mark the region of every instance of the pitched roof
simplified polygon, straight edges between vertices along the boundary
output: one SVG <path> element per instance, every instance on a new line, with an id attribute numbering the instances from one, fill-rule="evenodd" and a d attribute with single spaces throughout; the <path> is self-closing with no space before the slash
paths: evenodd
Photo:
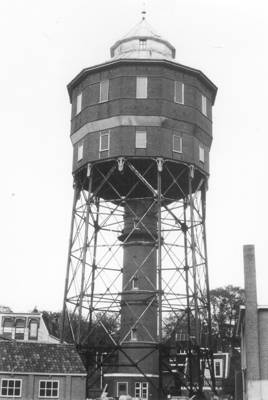
<path id="1" fill-rule="evenodd" d="M 8 341 L 0 341 L 0 372 L 9 372 L 38 373 L 63 374 L 86 374 L 85 368 L 78 353 L 72 345 L 60 344 L 36 343 Z"/>

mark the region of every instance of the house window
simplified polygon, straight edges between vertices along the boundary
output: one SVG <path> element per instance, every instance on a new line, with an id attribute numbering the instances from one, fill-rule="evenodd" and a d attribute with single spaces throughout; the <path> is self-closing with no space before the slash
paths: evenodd
<path id="1" fill-rule="evenodd" d="M 173 151 L 178 153 L 182 153 L 182 139 L 181 137 L 177 135 L 173 135 Z"/>
<path id="2" fill-rule="evenodd" d="M 184 104 L 184 83 L 183 83 L 179 81 L 175 81 L 174 84 L 174 102 L 181 104 Z"/>
<path id="3" fill-rule="evenodd" d="M 137 330 L 138 329 L 134 328 L 132 330 L 131 328 L 130 335 L 130 340 L 133 341 L 137 341 L 138 339 Z"/>
<path id="4" fill-rule="evenodd" d="M 15 340 L 24 340 L 25 326 L 25 322 L 27 321 L 23 318 L 19 318 L 21 319 L 16 319 L 15 326 Z"/>
<path id="5" fill-rule="evenodd" d="M 218 378 L 223 378 L 223 360 L 214 360 L 214 369 L 215 377 Z"/>
<path id="6" fill-rule="evenodd" d="M 39 399 L 40 397 L 45 398 L 55 398 L 59 397 L 59 381 L 57 380 L 42 380 L 40 381 L 39 382 Z"/>
<path id="7" fill-rule="evenodd" d="M 148 399 L 148 382 L 135 382 L 135 397 L 137 398 L 144 399 Z"/>
<path id="8" fill-rule="evenodd" d="M 133 290 L 138 289 L 138 279 L 136 275 L 131 281 L 131 287 Z"/>
<path id="9" fill-rule="evenodd" d="M 21 394 L 22 380 L 18 379 L 2 379 L 1 382 L 1 396 L 4 397 L 21 397 Z"/>
<path id="10" fill-rule="evenodd" d="M 81 112 L 82 108 L 82 92 L 77 95 L 76 104 L 76 114 L 79 114 Z"/>
<path id="11" fill-rule="evenodd" d="M 100 92 L 99 99 L 100 102 L 104 102 L 108 101 L 109 87 L 109 80 L 107 79 L 100 81 Z"/>
<path id="12" fill-rule="evenodd" d="M 119 397 L 121 395 L 127 395 L 128 393 L 128 383 L 126 382 L 117 382 L 117 396 Z"/>
<path id="13" fill-rule="evenodd" d="M 204 148 L 201 146 L 199 146 L 199 161 L 203 163 L 205 162 L 205 155 Z"/>
<path id="14" fill-rule="evenodd" d="M 135 146 L 137 149 L 145 149 L 147 146 L 147 136 L 146 131 L 136 131 L 136 135 Z"/>
<path id="15" fill-rule="evenodd" d="M 99 151 L 107 151 L 109 150 L 110 140 L 110 136 L 109 131 L 105 131 L 100 133 L 100 140 Z"/>
<path id="16" fill-rule="evenodd" d="M 78 144 L 77 157 L 77 161 L 81 161 L 83 158 L 83 142 L 82 142 Z"/>
<path id="17" fill-rule="evenodd" d="M 29 332 L 28 337 L 29 335 L 29 340 L 37 340 L 38 338 L 38 332 L 39 324 L 39 320 L 35 319 L 31 319 L 29 323 Z"/>
<path id="18" fill-rule="evenodd" d="M 139 46 L 140 50 L 146 50 L 147 46 L 147 40 L 145 39 L 140 39 L 139 42 Z"/>
<path id="19" fill-rule="evenodd" d="M 14 318 L 12 318 L 6 317 L 8 318 L 4 318 L 3 325 L 3 336 L 7 338 L 12 338 L 12 332 L 14 328 Z"/>
<path id="20" fill-rule="evenodd" d="M 206 117 L 207 115 L 207 99 L 203 94 L 202 96 L 202 112 Z"/>
<path id="21" fill-rule="evenodd" d="M 148 81 L 147 77 L 137 77 L 136 80 L 136 98 L 147 98 L 147 89 Z"/>

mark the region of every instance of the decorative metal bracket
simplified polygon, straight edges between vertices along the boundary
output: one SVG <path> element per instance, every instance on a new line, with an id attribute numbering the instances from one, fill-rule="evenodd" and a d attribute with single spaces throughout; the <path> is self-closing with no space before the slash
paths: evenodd
<path id="1" fill-rule="evenodd" d="M 118 168 L 119 172 L 123 172 L 124 167 L 125 159 L 124 157 L 121 157 L 117 159 L 118 164 Z"/>
<path id="2" fill-rule="evenodd" d="M 156 160 L 157 164 L 158 172 L 162 172 L 163 170 L 163 166 L 164 162 L 163 158 L 157 158 Z"/>

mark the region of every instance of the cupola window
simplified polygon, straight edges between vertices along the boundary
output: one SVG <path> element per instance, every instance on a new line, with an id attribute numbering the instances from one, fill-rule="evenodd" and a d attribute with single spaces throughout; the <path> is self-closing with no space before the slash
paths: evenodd
<path id="1" fill-rule="evenodd" d="M 147 40 L 145 39 L 140 39 L 139 42 L 139 46 L 140 50 L 146 50 L 147 46 Z"/>
<path id="2" fill-rule="evenodd" d="M 136 78 L 136 98 L 140 98 L 139 99 L 143 98 L 147 98 L 147 94 L 148 78 L 146 77 L 141 77 L 141 76 Z"/>

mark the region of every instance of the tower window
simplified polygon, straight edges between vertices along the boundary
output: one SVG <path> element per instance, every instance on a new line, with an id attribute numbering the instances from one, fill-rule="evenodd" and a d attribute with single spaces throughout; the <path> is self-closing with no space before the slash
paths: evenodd
<path id="1" fill-rule="evenodd" d="M 1 382 L 1 397 L 21 397 L 21 393 L 22 381 L 21 379 L 2 379 Z"/>
<path id="2" fill-rule="evenodd" d="M 184 104 L 184 83 L 183 83 L 179 81 L 175 81 L 174 84 L 174 102 L 181 104 Z"/>
<path id="3" fill-rule="evenodd" d="M 178 153 L 182 153 L 182 139 L 181 137 L 177 135 L 173 135 L 173 151 Z"/>
<path id="4" fill-rule="evenodd" d="M 76 114 L 79 114 L 81 112 L 82 108 L 82 92 L 77 95 L 76 104 Z"/>
<path id="5" fill-rule="evenodd" d="M 148 81 L 147 77 L 137 77 L 136 80 L 136 98 L 147 98 L 147 91 Z"/>
<path id="6" fill-rule="evenodd" d="M 141 399 L 148 399 L 148 382 L 135 382 L 135 397 Z"/>
<path id="7" fill-rule="evenodd" d="M 83 149 L 84 145 L 83 147 L 83 142 L 82 142 L 78 144 L 77 153 L 77 161 L 81 161 L 83 158 Z"/>
<path id="8" fill-rule="evenodd" d="M 146 131 L 136 131 L 136 135 L 135 146 L 137 149 L 145 149 L 147 146 L 147 135 Z"/>
<path id="9" fill-rule="evenodd" d="M 120 397 L 120 395 L 127 395 L 128 393 L 128 383 L 126 382 L 117 382 L 117 396 Z"/>
<path id="10" fill-rule="evenodd" d="M 137 330 L 138 329 L 134 328 L 132 330 L 131 328 L 130 336 L 130 340 L 133 341 L 137 341 L 138 339 Z"/>
<path id="11" fill-rule="evenodd" d="M 55 398 L 59 397 L 59 381 L 57 380 L 40 380 L 39 383 L 39 397 Z"/>
<path id="12" fill-rule="evenodd" d="M 100 142 L 99 151 L 107 151 L 109 150 L 110 140 L 110 136 L 109 131 L 105 131 L 100 133 Z"/>
<path id="13" fill-rule="evenodd" d="M 214 360 L 214 365 L 215 377 L 217 377 L 222 378 L 223 376 L 223 360 Z"/>
<path id="14" fill-rule="evenodd" d="M 139 42 L 139 46 L 140 50 L 146 50 L 147 46 L 147 40 L 145 39 L 140 39 Z"/>
<path id="15" fill-rule="evenodd" d="M 100 100 L 98 101 L 103 102 L 104 102 L 108 101 L 109 87 L 109 80 L 107 79 L 100 81 Z"/>
<path id="16" fill-rule="evenodd" d="M 131 283 L 131 287 L 133 290 L 138 289 L 138 277 L 136 276 L 132 278 Z"/>
<path id="17" fill-rule="evenodd" d="M 206 117 L 207 115 L 207 99 L 203 94 L 202 97 L 202 101 L 201 99 L 202 103 L 202 112 Z"/>
<path id="18" fill-rule="evenodd" d="M 205 152 L 203 147 L 201 146 L 199 146 L 199 161 L 203 163 L 205 162 Z"/>

